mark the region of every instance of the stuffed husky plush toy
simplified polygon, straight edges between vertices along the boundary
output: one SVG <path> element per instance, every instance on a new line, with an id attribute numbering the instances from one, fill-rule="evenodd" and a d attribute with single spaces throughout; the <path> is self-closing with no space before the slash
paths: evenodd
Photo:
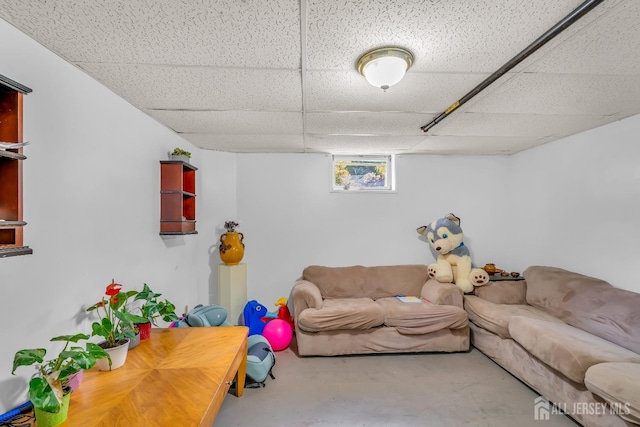
<path id="1" fill-rule="evenodd" d="M 460 219 L 453 214 L 449 214 L 442 218 L 438 219 L 426 226 L 418 227 L 417 232 L 426 238 L 433 249 L 437 254 L 437 263 L 428 266 L 429 276 L 443 283 L 455 283 L 465 293 L 473 292 L 474 286 L 481 286 L 489 282 L 489 275 L 484 270 L 477 268 L 472 268 L 472 263 L 470 253 L 463 241 L 463 233 L 460 227 Z"/>

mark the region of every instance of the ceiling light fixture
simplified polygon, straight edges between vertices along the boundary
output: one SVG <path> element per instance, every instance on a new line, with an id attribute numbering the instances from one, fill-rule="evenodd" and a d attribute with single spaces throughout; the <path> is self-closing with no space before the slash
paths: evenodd
<path id="1" fill-rule="evenodd" d="M 357 71 L 362 74 L 371 85 L 381 88 L 384 92 L 390 87 L 401 81 L 407 71 L 413 63 L 414 58 L 412 53 L 405 49 L 397 47 L 383 47 L 366 52 L 357 61 Z"/>

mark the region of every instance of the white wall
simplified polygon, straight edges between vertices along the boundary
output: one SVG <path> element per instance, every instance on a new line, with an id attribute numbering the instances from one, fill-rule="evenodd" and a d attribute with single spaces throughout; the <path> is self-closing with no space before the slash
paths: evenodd
<path id="1" fill-rule="evenodd" d="M 552 265 L 604 279 L 617 287 L 640 292 L 640 280 L 637 275 L 640 234 L 640 144 L 637 139 L 640 132 L 640 115 L 629 118 L 518 154 L 510 162 L 511 187 L 509 191 L 518 201 L 510 222 L 510 233 L 515 237 L 511 255 L 527 261 L 531 265 Z"/>
<path id="2" fill-rule="evenodd" d="M 637 142 L 640 117 L 634 117 L 509 157 L 401 156 L 397 158 L 398 193 L 394 194 L 329 193 L 329 156 L 317 154 L 238 154 L 238 208 L 247 247 L 245 258 L 248 268 L 248 299 L 257 299 L 271 310 L 278 297 L 288 296 L 292 285 L 305 266 L 315 264 L 338 266 L 431 263 L 434 259 L 426 243 L 418 239 L 415 229 L 451 211 L 461 218 L 467 244 L 477 265 L 493 262 L 503 269 L 522 272 L 527 266 L 539 264 L 557 266 L 608 280 L 614 286 L 640 292 L 640 280 L 635 278 L 636 246 L 640 236 L 640 146 Z"/>
<path id="3" fill-rule="evenodd" d="M 402 156 L 397 158 L 397 194 L 329 193 L 330 171 L 330 157 L 322 154 L 240 154 L 238 158 L 238 212 L 242 221 L 241 230 L 245 235 L 245 260 L 248 270 L 248 299 L 256 299 L 272 311 L 277 298 L 288 295 L 293 284 L 307 265 L 314 264 L 338 266 L 355 265 L 382 265 L 416 263 L 431 263 L 434 259 L 426 242 L 420 240 L 415 229 L 452 211 L 461 218 L 467 244 L 479 263 L 489 262 L 501 251 L 492 226 L 496 209 L 487 200 L 487 193 L 497 201 L 507 198 L 503 175 L 507 157 Z M 521 263 L 508 268 L 522 268 Z"/>
<path id="4" fill-rule="evenodd" d="M 217 267 L 221 262 L 219 255 L 219 236 L 225 231 L 223 225 L 225 221 L 237 217 L 236 180 L 236 155 L 231 153 L 216 152 L 208 150 L 199 150 L 201 166 L 198 172 L 198 177 L 202 177 L 198 183 L 197 208 L 197 226 L 200 244 L 197 256 L 196 263 L 200 273 L 198 279 L 199 288 L 197 299 L 189 304 L 191 309 L 196 304 L 218 303 L 218 296 Z"/>
<path id="5" fill-rule="evenodd" d="M 0 73 L 33 89 L 25 98 L 24 138 L 32 143 L 25 148 L 24 188 L 25 244 L 33 248 L 33 255 L 0 259 L 0 318 L 3 325 L 3 343 L 0 347 L 0 414 L 26 401 L 26 381 L 34 371 L 21 367 L 18 376 L 10 376 L 14 353 L 21 348 L 48 347 L 49 338 L 59 335 L 90 331 L 90 322 L 83 309 L 97 301 L 112 278 L 132 289 L 140 289 L 145 282 L 176 304 L 180 313 L 183 307 L 208 302 L 213 288 L 210 246 L 215 239 L 216 225 L 235 211 L 235 155 L 211 152 L 203 153 L 40 45 L 0 20 Z M 199 167 L 197 186 L 209 195 L 197 198 L 198 235 L 169 237 L 159 236 L 159 160 L 167 158 L 167 152 L 178 145 L 195 153 L 191 161 Z"/>

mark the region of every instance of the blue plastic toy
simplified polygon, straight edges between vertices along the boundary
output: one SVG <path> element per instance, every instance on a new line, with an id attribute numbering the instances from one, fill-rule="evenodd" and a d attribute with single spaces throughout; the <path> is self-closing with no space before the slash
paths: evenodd
<path id="1" fill-rule="evenodd" d="M 244 321 L 244 325 L 249 328 L 249 336 L 259 334 L 261 335 L 267 322 L 262 319 L 267 316 L 268 312 L 266 307 L 255 300 L 251 300 L 245 305 L 243 313 Z"/>

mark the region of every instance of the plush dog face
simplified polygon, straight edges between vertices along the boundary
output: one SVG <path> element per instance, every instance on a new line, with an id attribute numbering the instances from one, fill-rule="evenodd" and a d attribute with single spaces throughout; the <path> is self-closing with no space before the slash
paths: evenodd
<path id="1" fill-rule="evenodd" d="M 460 225 L 460 220 L 451 213 L 445 217 L 436 220 L 427 226 L 423 226 L 417 229 L 418 233 L 426 237 L 432 248 L 439 254 L 443 255 L 447 254 L 461 245 L 463 241 L 463 233 Z"/>

